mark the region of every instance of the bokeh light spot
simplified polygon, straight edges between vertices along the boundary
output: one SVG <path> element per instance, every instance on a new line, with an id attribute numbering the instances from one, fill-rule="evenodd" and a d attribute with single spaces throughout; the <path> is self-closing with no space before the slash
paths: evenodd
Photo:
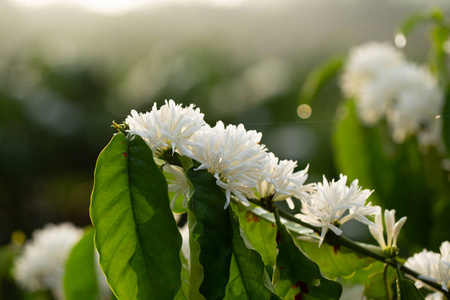
<path id="1" fill-rule="evenodd" d="M 297 112 L 298 116 L 303 119 L 307 119 L 311 116 L 312 112 L 312 110 L 310 106 L 306 104 L 303 104 L 298 107 Z"/>
<path id="2" fill-rule="evenodd" d="M 407 42 L 406 37 L 402 34 L 401 33 L 396 35 L 394 40 L 395 44 L 398 48 L 403 48 L 405 47 Z"/>

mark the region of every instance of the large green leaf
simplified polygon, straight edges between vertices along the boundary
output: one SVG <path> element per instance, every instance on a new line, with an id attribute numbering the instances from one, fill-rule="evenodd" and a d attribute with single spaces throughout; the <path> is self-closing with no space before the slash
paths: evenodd
<path id="1" fill-rule="evenodd" d="M 342 292 L 342 286 L 338 283 L 323 277 L 318 266 L 303 254 L 295 244 L 292 237 L 281 222 L 277 219 L 277 239 L 279 251 L 277 257 L 276 263 L 279 271 L 279 281 L 275 289 L 277 294 L 287 299 L 291 299 L 295 297 L 303 297 L 300 299 L 339 299 Z"/>
<path id="2" fill-rule="evenodd" d="M 242 231 L 240 227 L 238 218 L 234 212 L 230 209 L 230 217 L 233 230 L 233 253 L 231 262 L 229 283 L 228 283 L 226 291 L 226 299 L 281 299 L 275 294 L 268 275 L 265 269 L 263 261 L 260 254 L 251 247 Z"/>
<path id="3" fill-rule="evenodd" d="M 191 261 L 190 299 L 197 299 L 201 297 L 198 292 L 207 299 L 223 299 L 225 296 L 225 289 L 228 282 L 232 252 L 232 242 L 233 234 L 228 211 L 223 208 L 226 201 L 225 195 L 221 188 L 216 185 L 216 180 L 213 175 L 204 170 L 196 171 L 192 168 L 187 171 L 188 177 L 194 188 L 194 193 L 189 202 L 188 222 L 190 233 Z"/>
<path id="4" fill-rule="evenodd" d="M 94 241 L 93 243 L 94 234 L 94 230 L 89 230 L 85 235 L 73 248 L 67 260 L 64 278 L 64 287 L 65 295 L 67 300 L 90 299 L 99 299 L 99 295 L 95 265 L 96 263 L 94 253 Z"/>
<path id="5" fill-rule="evenodd" d="M 345 247 L 337 245 L 332 246 L 328 244 L 322 244 L 320 248 L 318 247 L 318 243 L 315 243 L 298 239 L 294 239 L 295 243 L 299 246 L 302 251 L 307 254 L 309 258 L 319 266 L 322 273 L 329 278 L 335 278 L 339 276 L 343 276 L 348 277 L 353 275 L 357 271 L 371 265 L 374 261 L 374 259 L 367 257 L 362 257 Z"/>
<path id="6" fill-rule="evenodd" d="M 130 136 L 126 137 L 121 133 L 115 135 L 108 145 L 99 156 L 95 172 L 95 180 L 90 209 L 91 219 L 96 231 L 95 236 L 95 245 L 100 255 L 100 264 L 107 278 L 109 284 L 119 299 L 172 299 L 177 293 L 181 285 L 181 264 L 179 256 L 181 245 L 181 237 L 169 206 L 167 182 L 154 161 L 152 152 L 145 142 L 138 136 Z"/>

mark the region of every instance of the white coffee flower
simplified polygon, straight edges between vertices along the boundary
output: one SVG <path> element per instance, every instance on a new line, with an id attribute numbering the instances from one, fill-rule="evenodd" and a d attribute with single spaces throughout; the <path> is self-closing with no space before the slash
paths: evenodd
<path id="1" fill-rule="evenodd" d="M 312 225 L 322 228 L 320 237 L 319 248 L 322 243 L 329 229 L 333 231 L 336 235 L 342 234 L 342 230 L 338 228 L 338 223 L 342 224 L 351 219 L 355 219 L 365 224 L 370 225 L 374 224 L 364 216 L 375 214 L 379 208 L 371 206 L 370 202 L 365 204 L 367 199 L 373 191 L 367 190 L 361 190 L 361 187 L 358 187 L 358 181 L 354 180 L 348 188 L 346 185 L 347 177 L 341 174 L 339 180 L 335 182 L 334 179 L 329 183 L 324 175 L 323 179 L 323 183 L 317 183 L 316 190 L 307 197 L 301 199 L 302 205 L 301 214 L 295 215 L 303 221 Z M 348 212 L 348 215 L 343 217 L 345 212 Z"/>
<path id="2" fill-rule="evenodd" d="M 125 121 L 130 128 L 127 132 L 141 136 L 149 145 L 155 154 L 159 154 L 169 146 L 172 150 L 172 155 L 176 150 L 182 155 L 192 157 L 192 152 L 189 147 L 199 145 L 191 141 L 191 136 L 202 127 L 205 123 L 203 119 L 204 114 L 200 113 L 200 109 L 194 109 L 193 103 L 188 107 L 183 108 L 181 104 L 177 104 L 172 100 L 167 101 L 158 110 L 155 102 L 150 112 L 142 113 L 138 113 L 134 110 L 131 111 L 131 116 L 128 116 Z"/>
<path id="3" fill-rule="evenodd" d="M 442 92 L 438 86 L 437 78 L 432 75 L 427 69 L 415 65 L 411 63 L 406 63 L 396 69 L 398 79 L 395 80 L 397 88 L 395 95 L 395 101 L 387 112 L 387 120 L 392 129 L 392 135 L 395 142 L 401 143 L 410 135 L 417 134 L 419 143 L 424 146 L 437 145 L 441 139 L 441 120 L 435 118 L 441 113 L 444 103 L 444 97 Z"/>
<path id="4" fill-rule="evenodd" d="M 248 203 L 247 197 L 252 197 L 253 193 L 253 188 L 256 188 L 256 181 L 259 177 L 264 167 L 266 152 L 265 145 L 259 145 L 262 135 L 253 130 L 246 131 L 243 125 L 228 125 L 226 128 L 220 120 L 215 127 L 205 126 L 192 137 L 193 142 L 202 145 L 202 148 L 192 147 L 193 154 L 193 158 L 201 164 L 197 169 L 206 169 L 215 176 L 217 185 L 224 189 L 226 193 L 226 199 L 225 207 L 227 207 L 230 201 L 231 194 L 234 194 L 241 202 Z"/>
<path id="5" fill-rule="evenodd" d="M 419 279 L 424 279 L 441 284 L 443 290 L 448 291 L 448 287 L 450 286 L 450 266 L 447 260 L 449 256 L 450 246 L 449 242 L 447 241 L 441 244 L 440 249 L 441 253 L 437 253 L 424 249 L 422 252 L 414 254 L 413 256 L 407 259 L 405 266 L 419 273 L 420 274 Z M 429 287 L 423 282 L 418 279 L 415 283 L 418 288 L 425 287 Z"/>
<path id="6" fill-rule="evenodd" d="M 168 164 L 163 164 L 163 171 L 169 174 L 170 177 L 167 178 L 168 186 L 168 192 L 176 192 L 170 204 L 172 211 L 174 208 L 176 200 L 180 195 L 184 195 L 183 206 L 187 208 L 187 202 L 189 199 L 189 187 L 183 168 L 176 166 Z"/>
<path id="7" fill-rule="evenodd" d="M 370 42 L 368 43 L 351 49 L 348 60 L 344 68 L 344 73 L 341 79 L 341 87 L 346 96 L 358 98 L 361 96 L 362 90 L 368 81 L 371 81 L 385 72 L 385 70 L 393 67 L 402 64 L 404 60 L 403 54 L 397 49 L 389 43 Z"/>
<path id="8" fill-rule="evenodd" d="M 287 200 L 289 205 L 293 205 L 291 197 L 302 198 L 306 196 L 306 192 L 312 191 L 312 184 L 304 185 L 308 177 L 308 166 L 303 170 L 294 172 L 294 170 L 297 166 L 297 162 L 290 160 L 280 160 L 272 153 L 268 153 L 265 159 L 266 159 L 265 167 L 263 171 L 263 175 L 258 179 L 256 188 L 257 192 L 257 196 L 261 199 L 271 197 L 272 201 L 278 201 Z"/>
<path id="9" fill-rule="evenodd" d="M 83 234 L 83 230 L 70 223 L 65 223 L 58 225 L 48 224 L 42 229 L 35 230 L 33 233 L 33 240 L 26 243 L 22 255 L 15 261 L 14 270 L 13 270 L 15 278 L 19 285 L 31 291 L 35 291 L 45 289 L 50 289 L 54 294 L 57 299 L 64 299 L 63 282 L 63 277 L 67 258 L 74 245 L 79 241 Z"/>
<path id="10" fill-rule="evenodd" d="M 394 252 L 395 252 L 397 245 L 397 240 L 399 233 L 407 218 L 403 217 L 397 222 L 395 222 L 395 210 L 385 210 L 384 216 L 385 224 L 387 239 L 386 238 L 387 243 L 385 242 L 383 230 L 382 216 L 381 209 L 380 209 L 375 216 L 375 224 L 378 226 L 369 225 L 370 232 L 375 239 L 383 250 L 391 248 L 395 249 Z"/>

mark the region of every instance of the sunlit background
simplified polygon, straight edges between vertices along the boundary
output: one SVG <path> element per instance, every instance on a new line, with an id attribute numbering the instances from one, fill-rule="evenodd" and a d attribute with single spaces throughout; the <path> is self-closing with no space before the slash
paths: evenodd
<path id="1" fill-rule="evenodd" d="M 114 0 L 0 0 L 0 245 L 8 243 L 14 230 L 21 230 L 28 236 L 35 229 L 49 222 L 71 221 L 81 227 L 89 224 L 89 201 L 96 158 L 114 132 L 110 125 L 112 121 L 122 122 L 132 109 L 148 111 L 154 102 L 163 103 L 165 99 L 173 99 L 178 103 L 195 103 L 205 115 L 206 121 L 213 126 L 218 120 L 235 124 L 243 123 L 247 128 L 263 132 L 263 141 L 279 158 L 298 160 L 300 169 L 310 164 L 310 182 L 319 181 L 323 173 L 329 178 L 336 177 L 329 141 L 334 122 L 346 115 L 337 104 L 341 96 L 335 86 L 329 85 L 310 107 L 299 107 L 299 91 L 308 71 L 330 55 L 347 53 L 349 48 L 367 41 L 394 41 L 394 30 L 401 20 L 410 13 L 425 9 L 432 1 L 328 0 L 275 1 L 230 0 Z M 405 51 L 411 60 L 424 61 L 429 46 L 424 33 L 419 30 L 408 40 Z M 447 11 L 450 6 L 446 1 L 433 1 Z"/>

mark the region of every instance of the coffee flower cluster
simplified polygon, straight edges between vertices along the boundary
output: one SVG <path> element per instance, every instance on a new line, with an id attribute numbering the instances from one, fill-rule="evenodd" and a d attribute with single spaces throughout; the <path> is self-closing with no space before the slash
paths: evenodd
<path id="1" fill-rule="evenodd" d="M 32 240 L 28 241 L 25 245 L 23 252 L 15 262 L 13 272 L 15 278 L 18 284 L 29 291 L 33 292 L 41 290 L 50 290 L 53 294 L 54 298 L 60 300 L 65 299 L 64 293 L 63 280 L 66 262 L 72 249 L 83 235 L 83 229 L 77 227 L 68 222 L 57 225 L 49 223 L 42 229 L 38 229 L 33 232 Z M 97 262 L 96 265 L 96 271 L 100 294 L 101 299 L 109 299 L 110 289 L 102 272 Z M 97 256 L 96 261 L 98 261 L 98 256 L 96 251 Z"/>
<path id="2" fill-rule="evenodd" d="M 406 261 L 405 265 L 420 274 L 419 279 L 424 279 L 441 284 L 443 290 L 447 291 L 450 286 L 450 243 L 447 240 L 440 245 L 440 253 L 436 253 L 425 249 L 421 252 L 415 254 Z M 429 288 L 426 284 L 419 280 L 415 283 L 418 288 L 424 287 Z M 441 297 L 442 300 L 442 294 L 438 293 L 435 297 Z"/>
<path id="3" fill-rule="evenodd" d="M 184 155 L 199 163 L 197 170 L 206 170 L 214 175 L 217 185 L 224 190 L 226 200 L 223 208 L 227 208 L 232 198 L 248 206 L 250 199 L 259 199 L 266 203 L 277 201 L 287 201 L 292 208 L 292 198 L 298 198 L 302 204 L 302 212 L 296 216 L 303 221 L 320 228 L 319 247 L 330 229 L 337 235 L 343 234 L 340 225 L 352 219 L 356 220 L 378 230 L 377 241 L 382 233 L 382 224 L 372 222 L 374 218 L 382 209 L 373 206 L 367 200 L 372 191 L 361 189 L 356 179 L 347 187 L 347 177 L 342 175 L 338 181 L 329 181 L 324 177 L 323 182 L 306 184 L 308 168 L 296 171 L 297 162 L 290 160 L 280 160 L 261 143 L 262 134 L 253 130 L 246 130 L 243 125 L 226 125 L 220 121 L 213 127 L 205 123 L 202 114 L 192 104 L 188 107 L 183 107 L 172 100 L 167 101 L 158 110 L 155 103 L 151 112 L 138 114 L 134 109 L 126 119 L 129 128 L 127 133 L 140 135 L 152 149 L 156 157 L 164 159 L 169 155 Z M 175 194 L 171 202 L 172 209 L 179 197 L 183 197 L 185 207 L 189 198 L 189 188 L 183 168 L 164 162 L 162 167 L 168 178 L 169 190 Z"/>
<path id="4" fill-rule="evenodd" d="M 379 43 L 371 42 L 355 48 L 351 50 L 341 81 L 342 90 L 346 96 L 355 99 L 357 112 L 361 121 L 367 125 L 373 125 L 384 117 L 391 129 L 393 141 L 401 144 L 408 136 L 416 135 L 419 143 L 423 148 L 432 145 L 442 147 L 441 140 L 442 122 L 436 117 L 441 114 L 444 103 L 444 96 L 438 85 L 438 80 L 426 67 L 420 67 L 411 62 L 407 61 L 402 53 L 388 43 Z"/>

